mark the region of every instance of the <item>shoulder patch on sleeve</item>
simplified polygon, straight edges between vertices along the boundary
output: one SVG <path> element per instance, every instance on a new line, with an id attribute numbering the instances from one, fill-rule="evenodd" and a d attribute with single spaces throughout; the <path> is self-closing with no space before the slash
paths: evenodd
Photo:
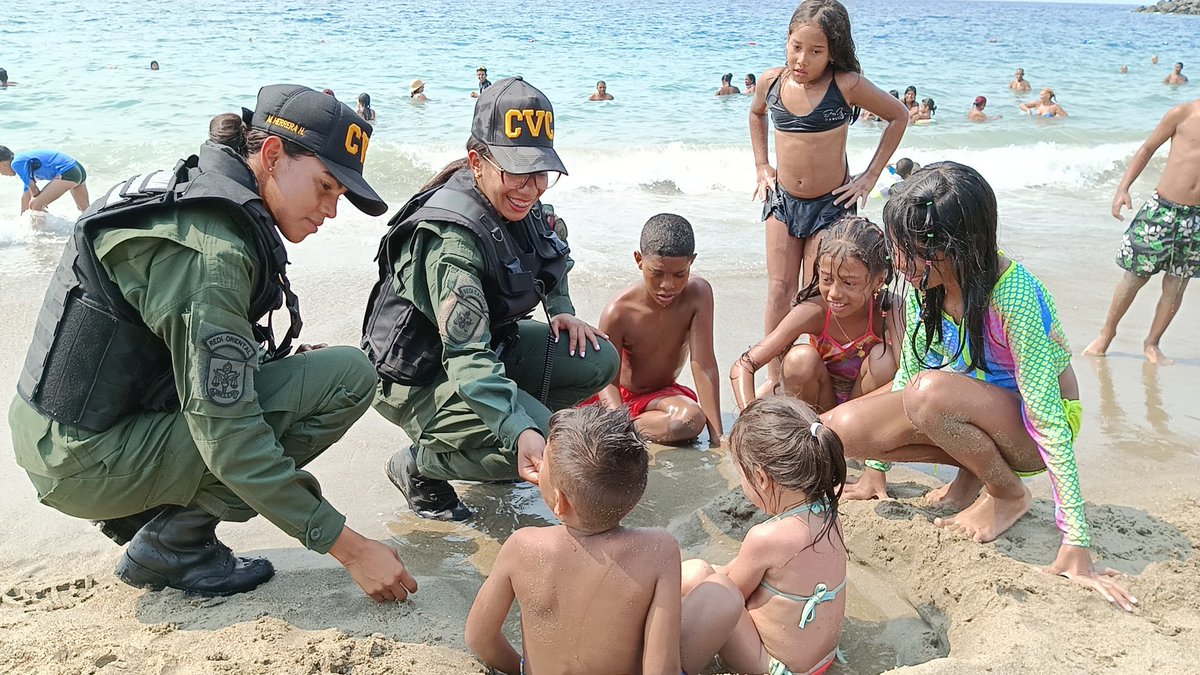
<path id="1" fill-rule="evenodd" d="M 213 333 L 202 338 L 205 363 L 201 381 L 203 397 L 215 404 L 225 406 L 233 405 L 244 398 L 253 385 L 250 381 L 250 363 L 256 357 L 257 351 L 256 345 L 244 337 L 233 332 L 224 331 Z"/>
<path id="2" fill-rule="evenodd" d="M 487 324 L 488 311 L 486 299 L 482 289 L 475 279 L 460 274 L 453 290 L 442 303 L 438 315 L 438 324 L 440 333 L 451 344 L 460 346 L 479 341 L 482 337 Z"/>

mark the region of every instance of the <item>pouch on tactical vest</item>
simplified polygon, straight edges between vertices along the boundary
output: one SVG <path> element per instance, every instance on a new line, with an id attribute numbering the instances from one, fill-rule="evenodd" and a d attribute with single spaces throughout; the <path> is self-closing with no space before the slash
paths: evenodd
<path id="1" fill-rule="evenodd" d="M 379 278 L 371 292 L 364 318 L 362 346 L 383 380 L 407 386 L 423 386 L 432 383 L 442 370 L 442 339 L 433 317 L 422 314 L 411 301 L 399 296 L 394 287 L 395 264 L 421 221 L 449 222 L 463 226 L 474 234 L 486 264 L 481 280 L 488 307 L 493 347 L 508 339 L 515 339 L 515 322 L 528 317 L 541 300 L 558 286 L 568 269 L 569 248 L 554 232 L 553 216 L 538 202 L 524 219 L 516 223 L 503 223 L 476 187 L 469 168 L 456 172 L 446 184 L 415 195 L 389 222 L 389 232 L 382 238 L 376 259 L 379 266 Z M 508 230 L 522 228 L 534 249 L 531 253 L 519 249 Z"/>
<path id="2" fill-rule="evenodd" d="M 252 173 L 244 161 L 226 147 L 206 142 L 199 154 L 179 162 L 172 172 L 159 171 L 119 183 L 81 215 L 46 294 L 18 386 L 20 396 L 43 415 L 58 422 L 94 431 L 104 431 L 129 414 L 180 409 L 169 352 L 165 343 L 152 332 L 106 274 L 93 247 L 94 236 L 103 229 L 128 227 L 130 219 L 144 222 L 144 216 L 156 210 L 178 208 L 189 203 L 218 203 L 246 225 L 247 235 L 263 268 L 251 297 L 250 318 L 256 339 L 265 344 L 269 359 L 285 355 L 301 326 L 298 303 L 285 275 L 286 253 L 273 220 L 262 205 Z M 270 324 L 261 327 L 257 322 L 286 301 L 292 324 L 282 343 L 276 346 Z"/>

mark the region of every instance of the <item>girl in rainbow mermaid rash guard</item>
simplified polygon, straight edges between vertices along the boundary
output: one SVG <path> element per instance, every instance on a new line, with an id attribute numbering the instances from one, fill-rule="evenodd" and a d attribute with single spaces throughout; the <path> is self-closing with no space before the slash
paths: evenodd
<path id="1" fill-rule="evenodd" d="M 1051 296 L 1035 275 L 996 249 L 997 207 L 993 190 L 976 170 L 954 162 L 939 162 L 916 172 L 885 205 L 883 215 L 895 268 L 913 285 L 907 294 L 900 363 L 890 392 L 853 400 L 824 415 L 824 421 L 842 438 L 848 458 L 867 459 L 868 468 L 858 483 L 848 486 L 843 498 L 885 498 L 887 462 L 922 462 L 958 466 L 956 479 L 926 496 L 930 502 L 960 507 L 956 516 L 934 519 L 936 525 L 979 542 L 994 541 L 1030 509 L 1031 495 L 1020 479 L 1048 471 L 1052 487 L 1057 525 L 1063 534 L 1061 548 L 1048 570 L 1097 591 L 1128 612 L 1137 601 L 1114 579 L 1115 570 L 1094 567 L 1074 451 L 1082 410 L 1067 342 Z"/>

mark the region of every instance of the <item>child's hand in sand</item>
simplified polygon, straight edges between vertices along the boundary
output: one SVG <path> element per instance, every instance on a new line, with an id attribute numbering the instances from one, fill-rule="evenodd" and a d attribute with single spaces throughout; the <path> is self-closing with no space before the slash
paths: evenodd
<path id="1" fill-rule="evenodd" d="M 330 554 L 338 560 L 364 592 L 377 602 L 400 601 L 407 599 L 408 595 L 417 591 L 417 582 L 406 569 L 395 549 L 380 542 L 364 537 L 348 527 L 344 528 L 330 550 Z"/>
<path id="2" fill-rule="evenodd" d="M 866 468 L 858 478 L 852 482 L 848 479 L 843 489 L 841 499 L 852 500 L 866 500 L 877 499 L 883 501 L 889 500 L 887 489 L 887 479 L 885 473 L 876 469 Z"/>
<path id="3" fill-rule="evenodd" d="M 1114 579 L 1120 573 L 1110 568 L 1096 568 L 1093 563 L 1089 549 L 1070 545 L 1062 544 L 1056 560 L 1044 570 L 1048 573 L 1062 576 L 1078 584 L 1096 590 L 1108 600 L 1129 612 L 1133 612 L 1133 607 L 1139 601 L 1125 589 Z"/>

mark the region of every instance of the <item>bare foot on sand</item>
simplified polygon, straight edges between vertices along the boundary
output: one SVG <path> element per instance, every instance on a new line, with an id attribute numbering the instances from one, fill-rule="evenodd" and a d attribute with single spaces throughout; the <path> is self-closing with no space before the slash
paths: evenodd
<path id="1" fill-rule="evenodd" d="M 1083 354 L 1087 356 L 1092 356 L 1101 357 L 1105 356 L 1108 349 L 1114 336 L 1106 336 L 1102 334 L 1094 340 L 1083 350 Z"/>
<path id="2" fill-rule="evenodd" d="M 993 541 L 1007 530 L 1029 510 L 1031 505 L 1031 492 L 1022 485 L 1022 495 L 1015 499 L 999 499 L 992 496 L 985 490 L 971 506 L 954 516 L 946 518 L 934 518 L 935 525 L 982 543 Z"/>
<path id="3" fill-rule="evenodd" d="M 977 499 L 983 486 L 982 482 L 968 471 L 960 469 L 957 475 L 952 482 L 929 491 L 924 497 L 924 503 L 934 506 L 951 506 L 960 509 L 966 509 Z"/>
<path id="4" fill-rule="evenodd" d="M 1174 364 L 1174 360 L 1166 357 L 1157 345 L 1150 345 L 1144 345 L 1144 353 L 1148 361 L 1151 363 L 1164 366 Z"/>
<path id="5" fill-rule="evenodd" d="M 888 500 L 886 474 L 875 469 L 866 468 L 856 482 L 846 484 L 843 489 L 841 499 L 854 500 L 869 500 L 873 499 Z"/>

